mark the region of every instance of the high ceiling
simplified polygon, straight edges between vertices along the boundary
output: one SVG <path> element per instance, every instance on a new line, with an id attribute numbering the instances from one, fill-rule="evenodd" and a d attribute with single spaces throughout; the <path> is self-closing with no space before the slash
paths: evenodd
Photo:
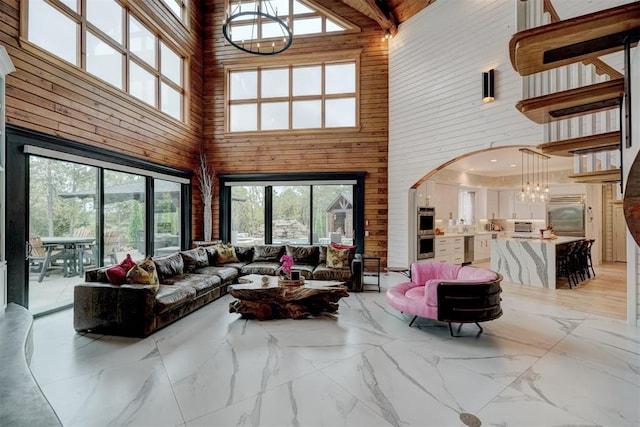
<path id="1" fill-rule="evenodd" d="M 377 22 L 383 30 L 389 30 L 392 36 L 396 34 L 398 25 L 404 22 L 423 9 L 437 0 L 341 0 L 347 5 L 359 11 Z"/>

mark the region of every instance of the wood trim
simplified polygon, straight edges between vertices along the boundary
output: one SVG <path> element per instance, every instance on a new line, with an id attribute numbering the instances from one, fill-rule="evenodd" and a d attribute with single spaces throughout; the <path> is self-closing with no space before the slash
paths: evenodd
<path id="1" fill-rule="evenodd" d="M 582 152 L 592 151 L 611 150 L 619 149 L 621 138 L 621 131 L 614 131 L 605 133 L 557 141 L 541 144 L 536 147 L 544 153 L 559 156 L 571 157 Z"/>
<path id="2" fill-rule="evenodd" d="M 629 4 L 519 32 L 513 35 L 509 43 L 510 56 L 513 68 L 523 76 L 543 71 L 619 51 L 625 46 L 617 41 L 629 33 L 635 31 L 636 35 L 640 26 L 640 1 Z M 552 52 L 569 48 L 571 53 L 558 53 L 557 58 L 553 57 Z M 605 40 L 613 36 L 617 36 L 612 39 Z"/>
<path id="3" fill-rule="evenodd" d="M 531 120 L 537 123 L 542 124 L 610 109 L 617 108 L 624 93 L 624 79 L 617 79 L 604 82 L 523 100 L 519 101 L 516 105 L 517 109 Z"/>
<path id="4" fill-rule="evenodd" d="M 621 180 L 622 176 L 620 169 L 611 169 L 613 170 L 596 171 L 592 172 L 588 172 L 569 175 L 568 178 L 572 179 L 576 183 L 586 183 L 593 184 L 602 183 L 617 182 Z"/>

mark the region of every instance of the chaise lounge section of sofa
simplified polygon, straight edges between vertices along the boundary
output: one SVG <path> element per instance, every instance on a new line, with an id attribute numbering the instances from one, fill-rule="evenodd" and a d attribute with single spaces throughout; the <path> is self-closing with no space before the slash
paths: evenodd
<path id="1" fill-rule="evenodd" d="M 353 248 L 349 251 L 349 265 L 341 268 L 331 268 L 327 266 L 326 247 L 315 245 L 298 246 L 286 245 L 259 245 L 251 247 L 233 247 L 234 258 L 223 259 L 217 246 L 202 247 L 153 258 L 160 286 L 127 283 L 120 285 L 110 283 L 106 273 L 108 266 L 85 271 L 85 282 L 74 287 L 74 328 L 80 332 L 91 332 L 127 336 L 144 337 L 226 294 L 229 286 L 242 276 L 247 274 L 278 275 L 281 267 L 280 258 L 285 254 L 292 256 L 294 260 L 293 269 L 299 270 L 305 279 L 328 280 L 340 280 L 353 289 L 361 289 L 361 279 L 362 265 Z"/>

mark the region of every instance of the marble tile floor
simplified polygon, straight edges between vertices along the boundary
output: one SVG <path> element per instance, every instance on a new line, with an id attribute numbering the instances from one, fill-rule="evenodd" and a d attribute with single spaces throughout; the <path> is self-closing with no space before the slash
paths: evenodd
<path id="1" fill-rule="evenodd" d="M 228 312 L 229 296 L 223 297 L 145 339 L 74 333 L 71 309 L 35 320 L 31 370 L 64 426 L 464 426 L 460 413 L 474 414 L 484 426 L 640 426 L 640 329 L 624 322 L 536 302 L 510 293 L 507 285 L 503 295 L 503 317 L 483 324 L 485 332 L 478 337 L 476 325 L 464 325 L 461 337 L 451 338 L 446 324 L 421 319 L 409 328 L 409 318 L 386 305 L 383 292 L 354 293 L 340 302 L 339 315 L 301 320 L 248 321 Z M 383 287 L 407 279 L 397 273 L 382 276 Z"/>

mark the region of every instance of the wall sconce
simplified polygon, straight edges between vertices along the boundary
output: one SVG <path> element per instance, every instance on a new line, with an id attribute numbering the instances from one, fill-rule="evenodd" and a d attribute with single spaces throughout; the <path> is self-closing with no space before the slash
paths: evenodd
<path id="1" fill-rule="evenodd" d="M 387 41 L 392 38 L 393 38 L 393 34 L 392 36 L 390 29 L 386 29 L 382 38 L 382 41 Z"/>
<path id="2" fill-rule="evenodd" d="M 494 101 L 495 97 L 494 96 L 494 69 L 492 69 L 487 72 L 483 72 L 483 102 L 486 103 Z"/>

